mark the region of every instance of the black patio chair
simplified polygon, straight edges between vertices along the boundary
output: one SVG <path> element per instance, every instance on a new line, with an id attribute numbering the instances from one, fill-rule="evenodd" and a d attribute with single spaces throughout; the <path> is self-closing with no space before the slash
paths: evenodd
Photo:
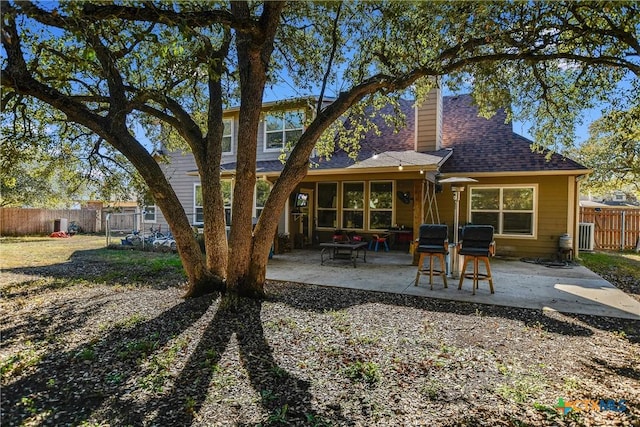
<path id="1" fill-rule="evenodd" d="M 488 280 L 491 294 L 494 293 L 493 281 L 490 268 L 489 257 L 495 256 L 495 243 L 493 239 L 494 231 L 493 226 L 487 225 L 468 225 L 463 228 L 462 233 L 462 240 L 458 245 L 458 255 L 464 255 L 463 266 L 461 272 L 458 290 L 462 288 L 463 279 L 468 278 L 473 280 L 473 294 L 474 296 L 480 280 Z M 481 259 L 484 263 L 486 268 L 486 273 L 479 273 L 479 262 Z M 473 273 L 466 273 L 467 264 L 473 260 Z"/>
<path id="2" fill-rule="evenodd" d="M 419 280 L 421 274 L 429 274 L 429 282 L 432 290 L 433 288 L 433 275 L 442 276 L 445 288 L 447 288 L 445 255 L 448 254 L 448 229 L 447 225 L 430 224 L 422 224 L 419 229 L 419 236 L 417 240 L 417 244 L 416 251 L 420 254 L 418 262 L 418 270 L 416 275 L 415 286 L 418 286 Z M 434 269 L 433 257 L 439 259 L 440 265 L 440 269 Z M 423 265 L 426 257 L 429 257 L 429 267 L 427 270 Z"/>

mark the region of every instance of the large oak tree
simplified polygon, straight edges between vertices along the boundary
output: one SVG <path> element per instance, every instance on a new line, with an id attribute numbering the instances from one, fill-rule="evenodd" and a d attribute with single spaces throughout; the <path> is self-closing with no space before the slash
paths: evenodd
<path id="1" fill-rule="evenodd" d="M 589 127 L 589 138 L 578 147 L 568 151 L 570 155 L 594 171 L 583 185 L 584 189 L 597 195 L 604 196 L 619 190 L 625 192 L 636 201 L 640 200 L 640 99 L 636 99 L 638 103 L 627 110 L 610 110 L 603 116 L 592 123 Z"/>
<path id="2" fill-rule="evenodd" d="M 344 2 L 124 2 L 113 4 L 85 2 L 44 3 L 16 2 L 2 4 L 2 105 L 4 117 L 29 122 L 41 110 L 57 111 L 56 129 L 95 135 L 92 144 L 107 144 L 127 158 L 146 183 L 173 231 L 190 285 L 188 297 L 223 289 L 242 295 L 262 296 L 269 247 L 287 197 L 308 172 L 310 154 L 320 138 L 354 106 L 367 102 L 378 104 L 410 87 L 419 101 L 437 76 L 445 76 L 455 89 L 472 83 L 475 98 L 485 114 L 504 106 L 513 118 L 535 116 L 541 142 L 568 140 L 581 108 L 590 107 L 613 94 L 617 83 L 624 79 L 637 90 L 640 67 L 639 3 L 523 2 Z M 316 111 L 297 144 L 288 153 L 284 170 L 274 186 L 253 232 L 251 225 L 251 207 L 255 182 L 257 131 L 266 87 L 288 84 L 300 95 L 320 94 Z M 168 143 L 179 139 L 194 155 L 202 185 L 206 257 L 201 253 L 184 210 L 166 177 L 135 130 L 142 126 Z M 227 243 L 220 176 L 224 108 L 239 105 L 237 168 L 233 201 L 234 223 Z M 336 99 L 326 107 L 321 100 L 330 92 Z"/>

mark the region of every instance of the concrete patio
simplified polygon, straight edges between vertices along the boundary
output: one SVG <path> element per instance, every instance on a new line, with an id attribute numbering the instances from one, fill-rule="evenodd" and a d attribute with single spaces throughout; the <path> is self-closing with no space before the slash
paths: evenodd
<path id="1" fill-rule="evenodd" d="M 407 253 L 394 251 L 388 252 L 367 252 L 367 263 L 358 258 L 356 268 L 347 260 L 330 260 L 320 265 L 320 249 L 297 249 L 289 253 L 276 255 L 269 262 L 266 275 L 268 280 L 289 281 L 310 284 L 403 294 L 434 298 L 523 308 L 553 310 L 565 313 L 583 314 L 640 320 L 640 303 L 585 267 L 577 265 L 560 268 L 506 259 L 492 258 L 491 265 L 494 280 L 495 294 L 490 294 L 486 280 L 481 282 L 476 294 L 472 296 L 472 282 L 468 279 L 464 281 L 462 289 L 458 290 L 458 280 L 448 278 L 448 289 L 443 288 L 442 278 L 434 276 L 434 290 L 430 289 L 428 276 L 421 276 L 419 287 L 414 286 L 417 267 L 412 265 L 412 257 Z"/>

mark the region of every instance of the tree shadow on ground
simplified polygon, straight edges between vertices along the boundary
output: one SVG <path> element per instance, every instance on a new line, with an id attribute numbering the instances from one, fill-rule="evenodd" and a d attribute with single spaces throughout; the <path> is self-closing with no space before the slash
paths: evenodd
<path id="1" fill-rule="evenodd" d="M 41 414 L 40 422 L 45 425 L 74 425 L 86 420 L 97 410 L 113 404 L 131 392 L 131 376 L 138 373 L 140 366 L 132 367 L 124 365 L 139 363 L 151 350 L 160 348 L 199 319 L 212 305 L 213 297 L 209 296 L 178 303 L 155 318 L 137 323 L 129 327 L 116 327 L 102 337 L 74 347 L 37 356 L 23 369 L 29 373 L 14 382 L 3 380 L 2 389 L 3 393 L 2 418 L 7 425 L 21 425 L 30 416 Z M 81 326 L 85 320 L 72 320 L 84 317 L 75 312 L 59 333 Z M 49 334 L 55 335 L 58 331 L 50 329 Z M 17 363 L 24 361 L 18 356 Z"/>
<path id="2" fill-rule="evenodd" d="M 43 306 L 38 310 L 31 313 L 21 315 L 19 322 L 13 322 L 11 326 L 3 325 L 0 329 L 0 335 L 2 339 L 0 343 L 0 348 L 8 347 L 17 339 L 36 343 L 54 340 L 59 336 L 78 330 L 84 327 L 90 319 L 92 314 L 104 309 L 109 303 L 104 301 L 96 301 L 88 304 L 84 298 L 73 298 L 59 303 Z"/>
<path id="3" fill-rule="evenodd" d="M 301 425 L 327 422 L 349 424 L 339 412 L 321 413 L 313 408 L 310 384 L 278 366 L 263 331 L 261 312 L 265 302 L 208 296 L 178 303 L 158 316 L 126 327 L 114 327 L 101 336 L 76 346 L 44 354 L 25 370 L 22 377 L 14 382 L 3 381 L 2 419 L 9 425 L 20 424 L 35 414 L 42 414 L 41 425 L 77 424 L 93 417 L 114 424 L 190 425 L 196 421 L 198 412 L 207 402 L 211 383 L 224 353 L 237 342 L 240 362 L 259 400 L 258 405 L 264 414 L 265 423 L 285 422 Z M 413 308 L 436 313 L 493 316 L 522 322 L 526 326 L 543 328 L 548 332 L 576 336 L 591 336 L 593 331 L 577 322 L 565 321 L 548 316 L 543 311 L 432 299 L 421 297 L 289 283 L 267 283 L 268 302 L 282 303 L 298 309 L 320 312 L 345 309 L 356 305 L 373 304 Z M 203 331 L 201 339 L 189 353 L 185 365 L 171 383 L 171 389 L 149 390 L 147 399 L 136 400 L 131 395 L 141 387 L 139 382 L 146 369 L 141 363 L 199 321 Z M 88 304 L 79 297 L 68 306 L 52 304 L 31 320 L 36 321 L 36 332 L 30 336 L 35 340 L 47 340 L 50 336 L 67 334 L 84 326 L 92 312 L 104 308 L 99 300 Z M 3 332 L 15 337 L 21 328 L 28 328 L 30 322 L 26 319 L 20 326 Z M 597 327 L 618 330 L 615 322 L 600 321 Z M 637 372 L 622 373 L 633 379 Z M 56 324 L 55 328 L 47 328 L 47 321 Z M 83 358 L 83 354 L 94 354 L 93 358 Z M 636 328 L 640 322 L 629 321 Z M 68 272 L 59 276 L 68 278 Z"/>
<path id="4" fill-rule="evenodd" d="M 322 422 L 326 418 L 314 411 L 308 383 L 294 376 L 278 365 L 264 335 L 261 318 L 262 301 L 226 297 L 216 302 L 214 296 L 191 299 L 177 304 L 153 319 L 140 320 L 131 325 L 111 325 L 102 336 L 89 337 L 80 344 L 64 348 L 52 344 L 52 340 L 83 330 L 94 314 L 107 309 L 105 301 L 74 296 L 68 299 L 61 294 L 55 300 L 41 304 L 38 310 L 26 311 L 24 318 L 3 330 L 3 344 L 10 346 L 18 340 L 36 343 L 28 361 L 24 353 L 16 354 L 13 366 L 20 367 L 14 372 L 21 377 L 12 383 L 10 377 L 3 377 L 2 419 L 9 424 L 21 424 L 37 414 L 43 425 L 75 424 L 94 418 L 121 424 L 141 425 L 149 422 L 149 414 L 156 414 L 151 424 L 190 425 L 208 396 L 210 383 L 218 363 L 235 335 L 241 364 L 257 395 L 267 423 L 285 420 L 289 423 L 303 424 L 307 421 Z M 75 251 L 69 262 L 34 267 L 14 268 L 7 272 L 28 276 L 22 281 L 18 280 L 2 290 L 4 298 L 18 304 L 21 299 L 41 298 L 57 290 L 77 285 L 81 280 L 94 281 L 114 272 L 107 284 L 140 286 L 139 276 L 131 273 L 135 266 L 124 269 L 104 259 L 103 250 Z M 130 393 L 148 385 L 139 383 L 148 369 L 144 362 L 156 357 L 157 352 L 199 320 L 204 320 L 204 333 L 168 392 L 161 391 L 162 384 L 150 385 L 149 399 L 132 400 Z M 141 275 L 157 280 L 157 270 L 150 271 L 147 265 L 140 267 Z M 37 343 L 47 350 L 39 352 Z M 151 288 L 166 288 L 157 286 L 152 283 Z"/>
<path id="5" fill-rule="evenodd" d="M 541 328 L 550 333 L 574 336 L 592 336 L 594 331 L 576 322 L 565 321 L 550 316 L 542 310 L 527 309 L 429 298 L 380 292 L 373 292 L 351 289 L 313 285 L 289 283 L 283 286 L 276 282 L 269 282 L 267 286 L 270 300 L 284 303 L 299 309 L 322 312 L 330 310 L 339 310 L 359 305 L 376 303 L 394 306 L 401 306 L 436 312 L 464 315 L 470 315 L 493 316 L 522 322 L 527 327 Z M 600 329 L 614 331 L 619 330 L 620 323 L 628 324 L 630 328 L 640 328 L 640 321 L 617 319 L 602 318 L 595 316 L 576 316 L 576 319 Z"/>
<path id="6" fill-rule="evenodd" d="M 222 297 L 214 318 L 208 325 L 197 347 L 182 370 L 171 391 L 151 405 L 160 407 L 150 424 L 155 425 L 166 424 L 168 419 L 172 425 L 190 425 L 193 421 L 208 396 L 211 382 L 217 371 L 217 366 L 235 335 L 237 341 L 241 365 L 245 369 L 252 387 L 260 399 L 259 405 L 267 414 L 264 418 L 264 423 L 285 423 L 291 425 L 305 425 L 310 419 L 317 423 L 329 419 L 333 422 L 345 422 L 339 416 L 319 414 L 312 407 L 312 396 L 309 390 L 310 384 L 281 368 L 273 357 L 273 352 L 264 335 L 261 317 L 262 302 L 227 295 Z M 129 418 L 125 422 L 137 424 L 142 421 L 138 418 Z M 180 410 L 175 408 L 188 408 L 188 410 Z"/>
<path id="7" fill-rule="evenodd" d="M 604 375 L 615 375 L 629 378 L 633 380 L 640 381 L 640 370 L 633 367 L 624 367 L 616 366 L 610 362 L 599 358 L 593 358 L 591 359 L 593 363 L 590 367 L 592 370 L 603 372 Z"/>
<path id="8" fill-rule="evenodd" d="M 636 344 L 640 343 L 640 321 L 636 320 L 628 319 L 605 317 L 589 315 L 566 313 L 565 316 L 575 319 L 597 329 L 614 333 L 619 337 Z"/>
<path id="9" fill-rule="evenodd" d="M 185 276 L 181 269 L 175 267 L 179 262 L 177 255 L 165 254 L 151 252 L 113 251 L 106 249 L 78 250 L 72 254 L 68 262 L 41 266 L 23 267 L 4 269 L 4 273 L 28 276 L 30 279 L 2 286 L 2 297 L 7 298 L 32 297 L 53 290 L 74 286 L 80 281 L 84 280 L 103 283 L 112 286 L 127 286 L 146 287 L 154 289 L 167 289 L 185 281 Z M 105 253 L 127 254 L 125 256 L 105 257 Z"/>
<path id="10" fill-rule="evenodd" d="M 45 414 L 41 419 L 42 425 L 59 425 L 76 424 L 91 419 L 106 420 L 115 425 L 191 425 L 209 395 L 211 383 L 218 371 L 218 364 L 235 335 L 238 346 L 240 361 L 257 396 L 267 424 L 282 422 L 297 425 L 307 425 L 309 420 L 318 425 L 326 420 L 333 422 L 345 422 L 338 414 L 323 415 L 314 410 L 308 382 L 296 377 L 279 366 L 264 335 L 261 317 L 262 301 L 224 296 L 216 301 L 212 295 L 179 303 L 155 318 L 140 322 L 130 327 L 115 327 L 104 336 L 63 351 L 45 354 L 33 364 L 32 370 L 17 381 L 3 384 L 2 419 L 9 425 L 20 425 L 33 414 Z M 142 383 L 149 368 L 143 362 L 157 357 L 157 350 L 167 346 L 172 339 L 204 319 L 205 323 L 199 326 L 205 331 L 169 390 Z M 62 324 L 59 329 L 46 334 L 65 333 L 81 327 L 89 316 L 82 316 L 80 312 L 62 311 L 59 316 L 69 316 L 70 321 Z M 148 387 L 149 399 L 132 399 L 132 391 L 145 396 L 144 387 Z M 34 339 L 45 338 L 37 334 Z M 88 359 L 82 355 L 94 355 Z"/>

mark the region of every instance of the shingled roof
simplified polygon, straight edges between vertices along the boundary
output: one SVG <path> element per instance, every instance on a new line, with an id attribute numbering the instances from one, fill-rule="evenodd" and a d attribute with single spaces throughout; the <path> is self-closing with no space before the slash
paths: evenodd
<path id="1" fill-rule="evenodd" d="M 542 153 L 532 152 L 531 147 L 532 141 L 512 131 L 512 124 L 505 124 L 506 113 L 501 109 L 490 119 L 479 117 L 477 108 L 472 105 L 472 98 L 468 95 L 443 97 L 443 134 L 442 147 L 453 149 L 453 153 L 440 170 L 444 173 L 469 174 L 481 172 L 525 172 L 548 171 L 588 170 L 584 166 L 555 152 L 548 160 L 546 157 L 548 150 Z"/>
<path id="2" fill-rule="evenodd" d="M 532 141 L 514 132 L 510 123 L 505 123 L 506 113 L 500 109 L 490 120 L 478 116 L 478 109 L 474 106 L 470 95 L 444 96 L 443 101 L 442 150 L 420 153 L 414 151 L 414 140 L 415 118 L 413 101 L 401 100 L 399 105 L 406 118 L 406 125 L 397 131 L 391 126 L 384 125 L 382 117 L 378 117 L 380 134 L 371 132 L 366 135 L 356 161 L 352 160 L 344 150 L 337 149 L 330 159 L 318 157 L 311 159 L 315 170 L 374 168 L 384 168 L 400 164 L 439 167 L 441 173 L 466 174 L 500 172 L 583 171 L 589 170 L 580 164 L 555 152 L 547 159 L 548 150 L 541 153 L 530 150 Z M 268 161 L 257 161 L 258 173 L 280 172 L 284 166 L 278 159 Z M 224 169 L 235 170 L 236 163 L 223 164 Z M 382 113 L 391 113 L 391 109 L 387 107 Z M 378 158 L 374 160 L 373 154 L 378 154 Z"/>
<path id="3" fill-rule="evenodd" d="M 451 153 L 447 150 L 441 150 L 436 152 L 422 153 L 415 152 L 414 138 L 415 117 L 412 101 L 401 99 L 399 103 L 399 108 L 405 116 L 405 125 L 398 130 L 384 122 L 383 115 L 389 115 L 395 113 L 390 105 L 382 108 L 379 113 L 373 120 L 377 124 L 379 132 L 369 131 L 361 143 L 361 148 L 355 160 L 349 157 L 348 153 L 338 147 L 329 159 L 318 157 L 311 159 L 317 169 L 344 169 L 396 167 L 400 164 L 422 166 L 439 166 L 443 160 Z M 376 159 L 372 157 L 377 154 Z"/>

